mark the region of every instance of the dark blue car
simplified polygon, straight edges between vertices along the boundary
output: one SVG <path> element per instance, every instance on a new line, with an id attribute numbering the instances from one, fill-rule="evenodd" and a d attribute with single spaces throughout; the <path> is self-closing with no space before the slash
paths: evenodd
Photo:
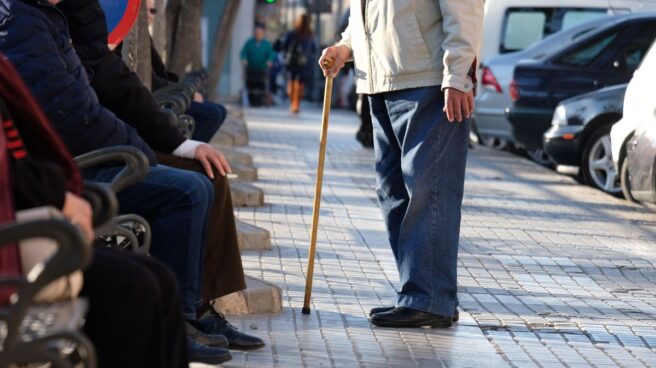
<path id="1" fill-rule="evenodd" d="M 572 44 L 565 44 L 540 61 L 522 62 L 517 65 L 511 85 L 511 96 L 515 102 L 506 112 L 513 129 L 513 134 L 516 140 L 529 150 L 541 149 L 543 144 L 543 135 L 550 127 L 556 106 L 563 100 L 605 87 L 619 84 L 628 83 L 656 36 L 656 12 L 648 12 L 613 18 L 605 25 Z"/>

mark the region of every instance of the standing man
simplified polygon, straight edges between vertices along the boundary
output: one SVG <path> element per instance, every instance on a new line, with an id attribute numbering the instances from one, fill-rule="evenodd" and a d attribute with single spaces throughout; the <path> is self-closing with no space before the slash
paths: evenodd
<path id="1" fill-rule="evenodd" d="M 245 43 L 241 51 L 241 59 L 245 72 L 245 78 L 246 88 L 248 92 L 249 104 L 252 106 L 262 106 L 266 104 L 268 71 L 272 66 L 276 56 L 275 52 L 271 43 L 265 37 L 266 30 L 264 24 L 258 23 L 255 26 L 254 36 Z"/>
<path id="2" fill-rule="evenodd" d="M 357 93 L 368 94 L 373 119 L 378 198 L 387 227 L 389 239 L 400 276 L 401 286 L 395 306 L 371 309 L 371 323 L 383 327 L 450 327 L 457 318 L 457 257 L 470 117 L 472 113 L 477 57 L 482 42 L 483 0 L 353 0 L 349 25 L 337 45 L 325 49 L 319 61 L 325 75 L 335 76 L 347 60 L 354 59 Z M 323 66 L 326 59 L 335 61 L 330 69 Z"/>

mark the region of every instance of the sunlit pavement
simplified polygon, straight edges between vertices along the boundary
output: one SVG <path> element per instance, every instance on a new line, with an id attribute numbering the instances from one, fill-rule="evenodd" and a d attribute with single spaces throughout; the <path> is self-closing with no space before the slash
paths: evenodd
<path id="1" fill-rule="evenodd" d="M 253 155 L 267 203 L 263 208 L 238 208 L 239 218 L 272 231 L 274 250 L 242 254 L 246 273 L 282 286 L 284 311 L 278 315 L 230 319 L 241 329 L 264 338 L 268 346 L 249 353 L 233 352 L 233 360 L 224 367 L 412 367 L 519 367 L 656 366 L 656 268 L 656 215 L 654 210 L 611 197 L 513 155 L 477 147 L 469 152 L 459 267 L 461 321 L 452 329 L 387 329 L 371 327 L 367 319 L 369 308 L 393 303 L 398 277 L 375 198 L 372 151 L 361 148 L 353 137 L 359 123 L 352 112 L 332 112 L 311 316 L 302 315 L 306 263 L 320 124 L 320 109 L 313 108 L 295 118 L 282 109 L 247 109 L 246 113 L 251 143 L 242 149 Z"/>

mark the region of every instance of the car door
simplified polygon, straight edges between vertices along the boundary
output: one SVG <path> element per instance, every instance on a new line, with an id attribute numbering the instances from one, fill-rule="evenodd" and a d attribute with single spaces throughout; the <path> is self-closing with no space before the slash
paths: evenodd
<path id="1" fill-rule="evenodd" d="M 656 18 L 654 21 L 636 24 L 631 30 L 623 42 L 619 43 L 618 47 L 613 50 L 609 50 L 609 57 L 604 58 L 606 64 L 601 67 L 600 72 L 594 84 L 599 88 L 625 83 L 630 80 L 656 37 Z"/>
<path id="2" fill-rule="evenodd" d="M 549 91 L 550 106 L 555 106 L 560 102 L 568 98 L 582 94 L 599 88 L 598 83 L 600 71 L 600 65 L 606 65 L 602 60 L 605 52 L 616 48 L 626 35 L 627 27 L 615 27 L 598 35 L 581 41 L 574 46 L 555 56 L 550 62 L 551 74 L 548 79 L 546 91 Z"/>

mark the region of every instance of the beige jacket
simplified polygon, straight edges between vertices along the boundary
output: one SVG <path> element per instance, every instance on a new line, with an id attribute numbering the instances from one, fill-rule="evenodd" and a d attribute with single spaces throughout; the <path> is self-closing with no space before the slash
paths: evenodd
<path id="1" fill-rule="evenodd" d="M 483 0 L 351 0 L 350 22 L 339 43 L 348 47 L 353 55 L 358 93 L 370 94 L 419 87 L 440 85 L 444 88 L 451 87 L 466 92 L 472 91 L 474 84 L 468 75 L 482 46 Z M 362 1 L 366 1 L 366 23 L 363 18 Z"/>

